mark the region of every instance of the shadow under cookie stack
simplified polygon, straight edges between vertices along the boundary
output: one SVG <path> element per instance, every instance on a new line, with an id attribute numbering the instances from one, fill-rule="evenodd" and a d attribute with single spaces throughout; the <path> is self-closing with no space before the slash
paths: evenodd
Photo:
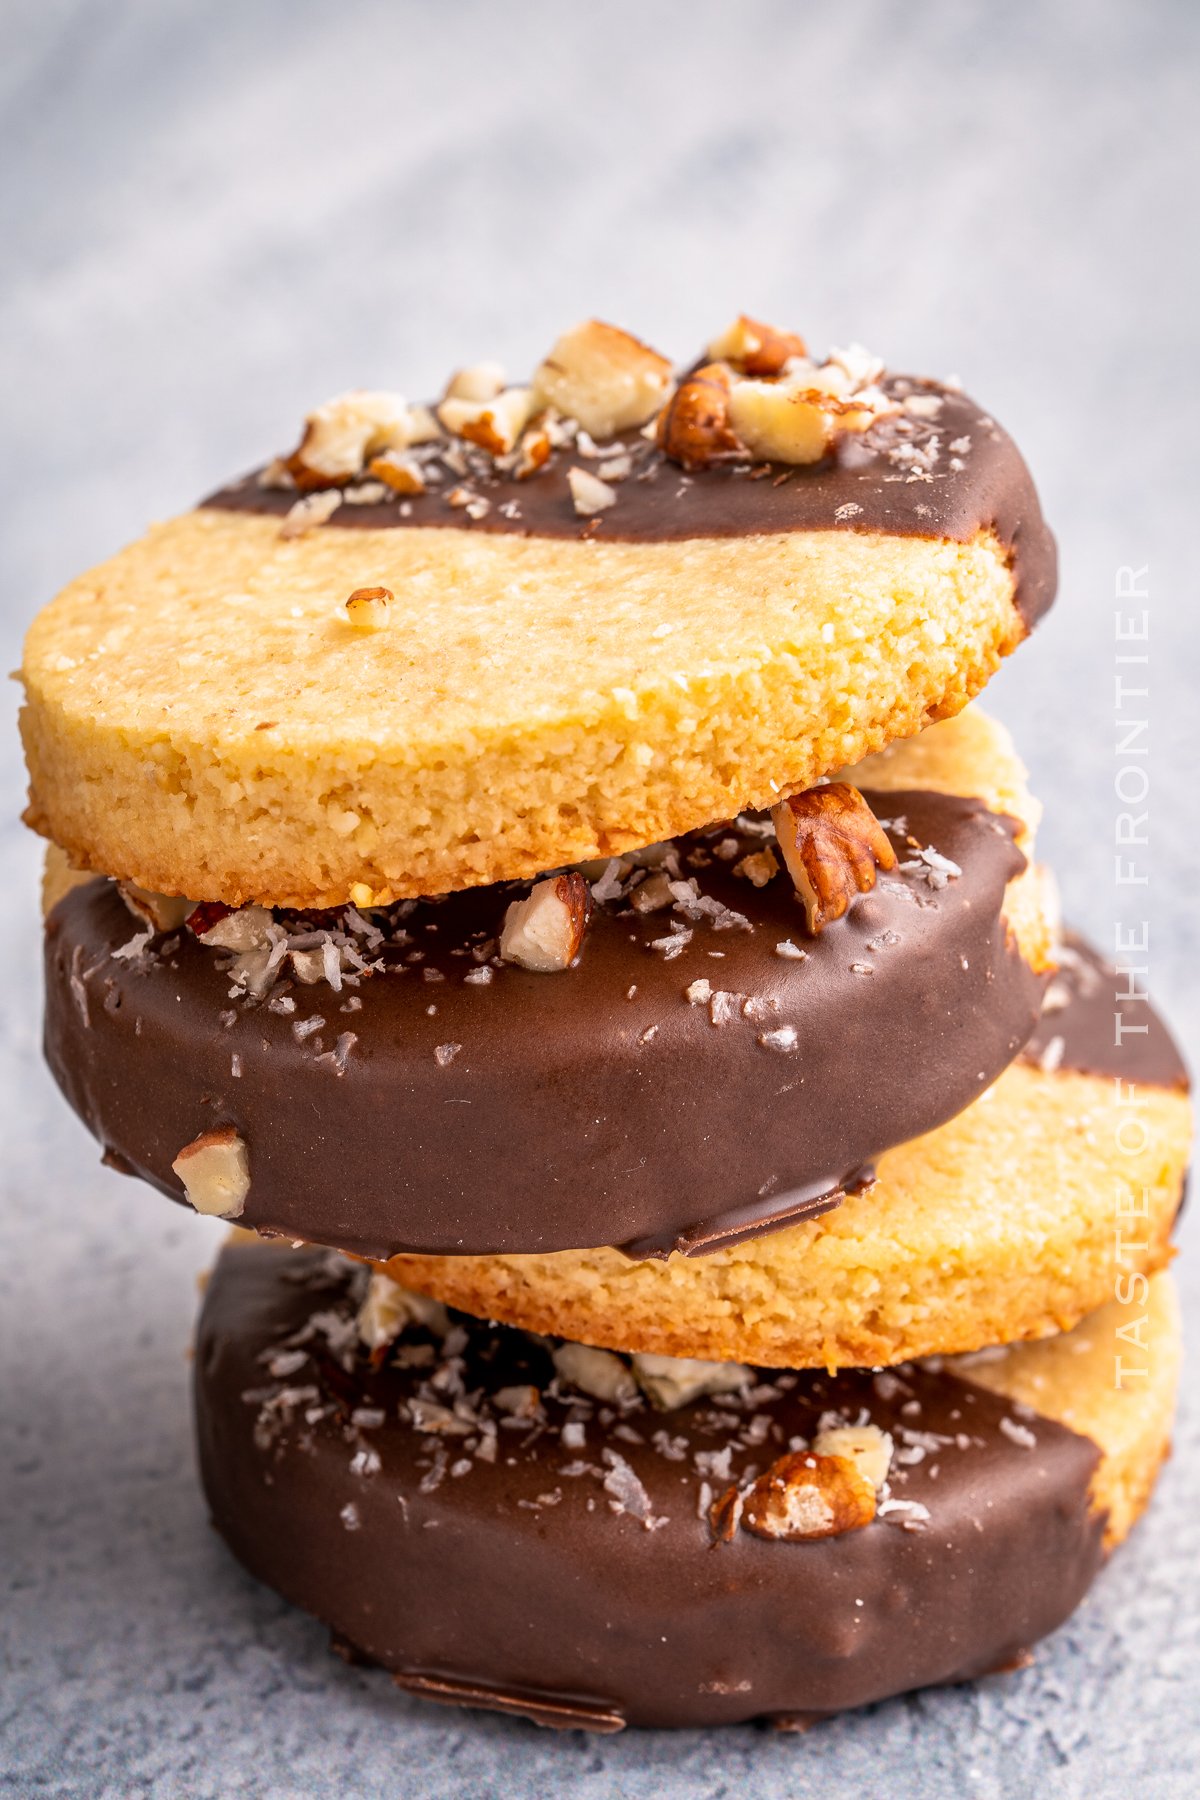
<path id="1" fill-rule="evenodd" d="M 798 337 L 741 317 L 684 375 L 629 334 L 591 320 L 562 337 L 525 387 L 488 364 L 460 370 L 434 408 L 363 390 L 314 410 L 297 449 L 152 532 L 66 589 L 32 625 L 24 666 L 31 825 L 48 838 L 46 1055 L 64 1093 L 118 1168 L 235 1227 L 205 1290 L 193 1374 L 200 1466 L 213 1521 L 237 1558 L 411 1693 L 596 1731 L 764 1720 L 786 1728 L 913 1689 L 1013 1668 L 1069 1614 L 1145 1506 L 1169 1439 L 1180 1344 L 1168 1245 L 1189 1152 L 1187 1081 L 1166 1029 L 1089 947 L 1063 933 L 1033 845 L 1039 812 L 1005 731 L 969 702 L 1053 600 L 1056 556 L 1027 469 L 1006 433 L 955 386 L 894 374 L 858 346 L 817 360 Z"/>

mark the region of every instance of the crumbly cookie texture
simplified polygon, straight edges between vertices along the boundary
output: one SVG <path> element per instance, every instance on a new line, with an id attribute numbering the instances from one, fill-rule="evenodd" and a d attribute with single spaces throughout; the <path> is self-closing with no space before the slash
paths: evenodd
<path id="1" fill-rule="evenodd" d="M 668 361 L 627 333 L 592 319 L 561 335 L 526 386 L 510 386 L 494 363 L 458 370 L 434 409 L 387 390 L 354 390 L 312 410 L 296 448 L 73 582 L 35 621 L 26 646 L 22 727 L 31 779 L 28 821 L 84 869 L 121 876 L 156 892 L 300 907 L 364 906 L 538 873 L 561 864 L 623 852 L 785 796 L 967 704 L 1053 597 L 1054 553 L 1027 470 L 1004 432 L 955 388 L 893 374 L 859 345 L 814 359 L 799 336 L 742 316 L 710 343 L 706 365 L 676 382 Z"/>
<path id="2" fill-rule="evenodd" d="M 1145 1086 L 1139 1092 L 1140 1148 L 1132 1155 L 1116 1145 L 1122 1117 L 1111 1078 L 1015 1063 L 981 1097 L 950 1123 L 879 1158 L 877 1184 L 822 1217 L 695 1259 L 635 1262 L 612 1248 L 530 1255 L 393 1258 L 386 1266 L 398 1281 L 467 1311 L 536 1331 L 568 1333 L 611 1349 L 795 1367 L 874 1365 L 1040 1337 L 1068 1329 L 1108 1299 L 1121 1272 L 1152 1273 L 1166 1266 L 1190 1150 L 1191 1110 L 1183 1092 Z M 1127 1223 L 1120 1242 L 1114 1232 L 1115 1217 Z"/>
<path id="3" fill-rule="evenodd" d="M 1021 636 L 1006 558 L 994 540 L 961 544 L 827 533 L 694 543 L 627 544 L 470 537 L 451 530 L 317 533 L 285 542 L 270 519 L 198 511 L 164 525 L 69 587 L 33 624 L 26 647 L 22 728 L 31 777 L 29 823 L 62 846 L 76 865 L 134 880 L 156 891 L 300 906 L 366 903 L 533 875 L 559 863 L 615 854 L 772 800 L 964 706 Z M 395 594 L 390 630 L 363 633 L 345 617 L 345 596 L 371 584 Z"/>

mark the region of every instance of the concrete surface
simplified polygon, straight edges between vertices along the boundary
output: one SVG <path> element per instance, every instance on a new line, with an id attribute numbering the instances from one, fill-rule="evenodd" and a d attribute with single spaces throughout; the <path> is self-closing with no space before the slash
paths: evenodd
<path id="1" fill-rule="evenodd" d="M 494 353 L 519 370 L 572 318 L 598 311 L 683 356 L 740 308 L 804 329 L 817 345 L 858 336 L 900 366 L 961 375 L 1024 443 L 1063 545 L 1064 587 L 1056 614 L 994 684 L 991 703 L 1014 725 L 1048 809 L 1044 837 L 1074 918 L 1109 943 L 1115 918 L 1150 918 L 1154 987 L 1197 1055 L 1197 614 L 1194 559 L 1197 78 L 1200 12 L 1186 4 L 728 4 L 378 3 L 8 0 L 0 81 L 2 632 L 9 669 L 26 619 L 65 579 L 236 470 L 291 442 L 304 407 L 351 382 L 429 390 L 454 362 Z M 795 1740 L 757 1732 L 556 1740 L 517 1723 L 427 1709 L 328 1656 L 321 1631 L 245 1579 L 208 1530 L 191 1466 L 185 1360 L 197 1272 L 212 1254 L 214 1231 L 105 1169 L 38 1062 L 37 847 L 15 822 L 23 797 L 10 690 L 0 743 L 0 815 L 13 962 L 4 993 L 0 1272 L 0 1793 L 24 1796 L 558 1796 L 1078 1796 L 1191 1795 L 1200 1743 L 1200 1406 L 1185 1392 L 1177 1452 L 1148 1518 L 1077 1617 L 1019 1678 L 897 1702 Z M 1133 895 L 1113 887 L 1114 591 L 1119 567 L 1150 565 L 1152 883 Z M 1200 1293 L 1200 1256 L 1180 1264 L 1188 1303 Z"/>

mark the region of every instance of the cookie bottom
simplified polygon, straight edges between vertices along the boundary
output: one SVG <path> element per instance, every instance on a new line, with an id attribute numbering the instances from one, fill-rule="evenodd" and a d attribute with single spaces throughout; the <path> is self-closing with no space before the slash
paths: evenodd
<path id="1" fill-rule="evenodd" d="M 385 1351 L 367 1351 L 355 1323 L 367 1276 L 344 1258 L 242 1239 L 226 1248 L 208 1287 L 199 1327 L 194 1383 L 201 1470 L 214 1523 L 247 1569 L 331 1626 L 337 1647 L 388 1669 L 402 1688 L 432 1698 L 520 1713 L 542 1724 L 612 1731 L 627 1725 L 688 1727 L 764 1718 L 790 1726 L 916 1688 L 1019 1666 L 1030 1646 L 1065 1619 L 1144 1504 L 1168 1442 L 1180 1344 L 1175 1298 L 1165 1276 L 1148 1283 L 1144 1306 L 1104 1309 L 1067 1338 L 972 1359 L 832 1376 L 759 1371 L 740 1389 L 659 1413 L 635 1393 L 607 1403 L 569 1386 L 546 1341 L 456 1315 L 409 1327 Z M 796 1521 L 772 1529 L 754 1496 L 796 1464 L 824 1471 L 830 1459 L 803 1460 L 820 1431 L 834 1425 L 865 1426 L 891 1456 L 871 1513 L 796 1540 Z M 1142 1371 L 1115 1385 L 1116 1354 Z"/>

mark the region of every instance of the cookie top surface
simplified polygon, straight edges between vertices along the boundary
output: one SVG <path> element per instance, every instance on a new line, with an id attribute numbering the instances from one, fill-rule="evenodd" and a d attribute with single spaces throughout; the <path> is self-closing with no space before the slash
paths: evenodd
<path id="1" fill-rule="evenodd" d="M 595 905 L 574 965 L 549 974 L 513 965 L 496 952 L 512 893 L 482 888 L 363 921 L 260 919 L 264 942 L 240 958 L 183 928 L 149 936 L 106 882 L 70 892 L 48 921 L 46 1051 L 65 1092 L 115 1159 L 180 1198 L 179 1153 L 211 1129 L 234 1130 L 248 1157 L 249 1185 L 236 1216 L 255 1227 L 380 1257 L 397 1250 L 526 1251 L 626 1242 L 640 1254 L 699 1251 L 827 1208 L 881 1151 L 951 1117 L 986 1087 L 1019 1050 L 1037 1020 L 1043 982 L 1013 933 L 1013 897 L 1027 880 L 1016 822 L 973 799 L 928 788 L 885 790 L 872 798 L 902 861 L 842 918 L 810 938 L 790 876 L 776 865 L 771 829 L 751 820 L 679 842 L 666 871 L 613 864 L 594 885 Z M 969 749 L 990 741 L 992 785 L 1020 787 L 1019 768 L 990 722 L 965 718 L 935 728 L 888 768 L 933 766 L 945 736 L 964 744 L 962 779 L 972 786 Z M 862 1104 L 847 1112 L 845 1094 L 862 1090 Z"/>
<path id="2" fill-rule="evenodd" d="M 1104 1518 L 1092 1498 L 1105 1461 L 1077 1384 L 1070 1391 L 1075 1430 L 1057 1422 L 1055 1381 L 1042 1381 L 1036 1412 L 1008 1395 L 1019 1375 L 993 1371 L 994 1391 L 916 1365 L 888 1375 L 746 1375 L 749 1385 L 659 1413 L 636 1398 L 606 1405 L 557 1373 L 550 1346 L 465 1318 L 407 1331 L 391 1353 L 358 1347 L 354 1319 L 363 1277 L 323 1255 L 242 1243 L 225 1251 L 207 1290 L 194 1361 L 201 1465 L 215 1524 L 250 1569 L 326 1621 L 349 1646 L 393 1672 L 405 1688 L 604 1731 L 630 1724 L 687 1726 L 775 1715 L 823 1715 L 933 1682 L 967 1678 L 1011 1661 L 1071 1612 L 1100 1564 Z M 756 1532 L 750 1482 L 838 1422 L 869 1424 L 891 1439 L 891 1459 L 869 1522 L 799 1542 Z M 1168 1294 L 1154 1308 L 1157 1376 L 1169 1399 L 1173 1317 Z M 1118 1396 L 1125 1411 L 1149 1412 L 1153 1402 L 1140 1392 Z"/>
<path id="3" fill-rule="evenodd" d="M 30 629 L 23 728 L 31 775 L 30 821 L 85 867 L 201 899 L 295 905 L 364 904 L 532 875 L 563 862 L 617 853 L 765 803 L 963 706 L 1052 598 L 1055 553 L 1023 461 L 998 425 L 958 393 L 898 377 L 878 384 L 867 429 L 834 431 L 820 460 L 800 464 L 733 454 L 687 467 L 632 428 L 620 431 L 603 454 L 571 421 L 529 479 L 468 440 L 440 436 L 405 453 L 425 492 L 379 501 L 380 482 L 344 478 L 301 495 L 247 481 L 148 535 L 65 590 Z M 600 511 L 577 511 L 582 476 L 612 494 Z"/>

